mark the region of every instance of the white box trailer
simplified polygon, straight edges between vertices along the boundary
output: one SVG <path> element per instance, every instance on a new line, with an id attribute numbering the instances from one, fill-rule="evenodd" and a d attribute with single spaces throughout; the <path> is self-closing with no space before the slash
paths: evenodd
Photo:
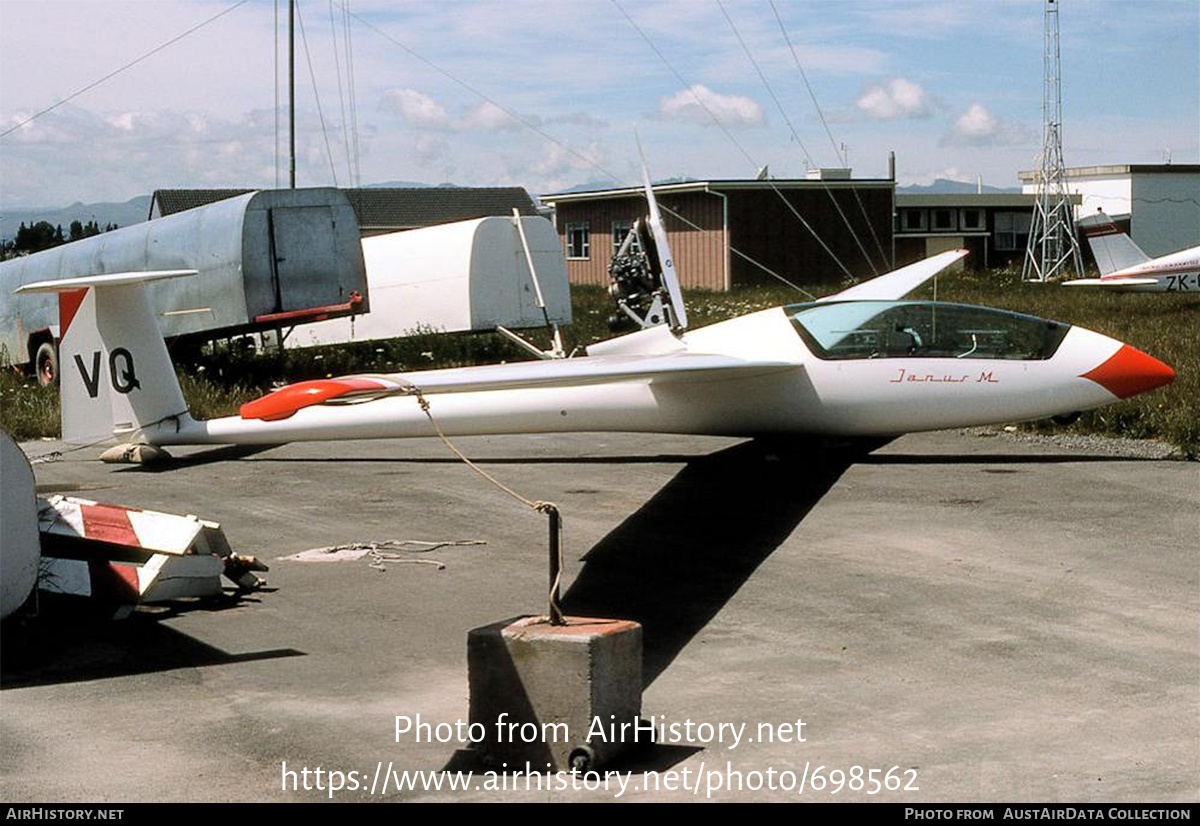
<path id="1" fill-rule="evenodd" d="M 370 301 L 370 312 L 297 327 L 286 340 L 287 347 L 305 347 L 395 338 L 419 332 L 459 332 L 544 326 L 546 318 L 536 302 L 536 293 L 521 238 L 513 217 L 488 217 L 425 228 L 377 235 L 361 239 Z M 561 326 L 571 322 L 570 290 L 559 238 L 550 221 L 540 216 L 520 217 L 550 321 Z"/>
<path id="2" fill-rule="evenodd" d="M 149 295 L 166 338 L 192 337 L 201 340 L 283 328 L 369 308 L 358 221 L 344 192 L 328 188 L 252 192 L 0 263 L 0 363 L 25 364 L 33 361 L 44 383 L 56 373 L 55 346 L 60 333 L 57 297 L 48 294 L 14 295 L 22 284 L 78 276 L 129 271 L 195 269 L 198 275 L 150 284 Z"/>

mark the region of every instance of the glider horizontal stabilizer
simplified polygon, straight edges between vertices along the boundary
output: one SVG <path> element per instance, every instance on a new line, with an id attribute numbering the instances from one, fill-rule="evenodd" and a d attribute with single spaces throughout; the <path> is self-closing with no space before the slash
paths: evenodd
<path id="1" fill-rule="evenodd" d="M 192 275 L 196 275 L 199 271 L 192 269 L 174 270 L 134 271 L 90 275 L 30 283 L 17 288 L 14 293 L 61 293 L 93 287 L 114 287 Z"/>
<path id="2" fill-rule="evenodd" d="M 1157 278 L 1112 278 L 1078 279 L 1061 282 L 1063 286 L 1094 286 L 1111 287 L 1134 286 L 1147 286 L 1159 283 Z"/>

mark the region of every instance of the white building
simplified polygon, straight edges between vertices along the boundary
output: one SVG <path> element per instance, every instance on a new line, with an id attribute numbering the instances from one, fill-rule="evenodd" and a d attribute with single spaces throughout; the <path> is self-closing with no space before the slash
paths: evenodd
<path id="1" fill-rule="evenodd" d="M 1200 244 L 1200 164 L 1159 164 L 1155 165 L 1114 165 L 1068 168 L 1066 174 L 1068 191 L 1081 195 L 1081 202 L 1076 208 L 1076 218 L 1092 215 L 1101 210 L 1118 221 L 1128 220 L 1130 237 L 1150 256 L 1158 256 Z M 1036 194 L 1035 171 L 1019 172 L 1023 194 Z"/>

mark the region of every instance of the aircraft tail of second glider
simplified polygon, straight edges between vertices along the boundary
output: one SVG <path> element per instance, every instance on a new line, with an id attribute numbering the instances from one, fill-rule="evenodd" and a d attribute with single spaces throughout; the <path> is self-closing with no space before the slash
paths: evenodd
<path id="1" fill-rule="evenodd" d="M 166 346 L 160 332 L 145 287 L 145 282 L 195 274 L 194 269 L 100 274 L 27 284 L 17 292 L 58 293 L 60 317 L 60 365 L 62 439 L 70 444 L 92 444 L 115 437 L 131 439 L 138 431 L 173 419 L 181 420 L 187 417 L 187 408 Z"/>
<path id="2" fill-rule="evenodd" d="M 1148 262 L 1152 259 L 1124 232 L 1119 229 L 1107 215 L 1101 213 L 1079 220 L 1079 227 L 1087 239 L 1102 277 Z"/>

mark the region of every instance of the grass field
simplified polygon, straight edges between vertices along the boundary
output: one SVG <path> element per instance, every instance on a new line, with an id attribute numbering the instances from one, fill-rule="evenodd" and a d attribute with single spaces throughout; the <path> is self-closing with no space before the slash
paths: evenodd
<path id="1" fill-rule="evenodd" d="M 1091 433 L 1162 440 L 1175 446 L 1191 460 L 1200 455 L 1200 295 L 1124 294 L 1023 283 L 1015 270 L 945 275 L 925 287 L 918 296 L 999 307 L 1080 325 L 1125 341 L 1170 364 L 1178 375 L 1171 386 L 1085 414 L 1070 427 L 1038 422 L 1022 426 L 1034 429 Z M 262 355 L 240 349 L 222 348 L 178 367 L 183 391 L 194 413 L 200 418 L 227 415 L 276 384 L 358 372 L 404 371 L 525 359 L 523 352 L 495 334 L 423 334 L 386 342 L 289 351 Z M 18 440 L 58 435 L 58 395 L 5 370 L 0 376 L 0 425 Z M 793 289 L 781 286 L 722 293 L 691 291 L 686 296 L 693 328 L 759 309 L 808 300 Z M 614 307 L 605 290 L 597 287 L 574 287 L 573 292 L 575 323 L 563 330 L 568 349 L 612 337 L 605 322 Z M 531 331 L 533 340 L 546 339 L 543 331 Z"/>

